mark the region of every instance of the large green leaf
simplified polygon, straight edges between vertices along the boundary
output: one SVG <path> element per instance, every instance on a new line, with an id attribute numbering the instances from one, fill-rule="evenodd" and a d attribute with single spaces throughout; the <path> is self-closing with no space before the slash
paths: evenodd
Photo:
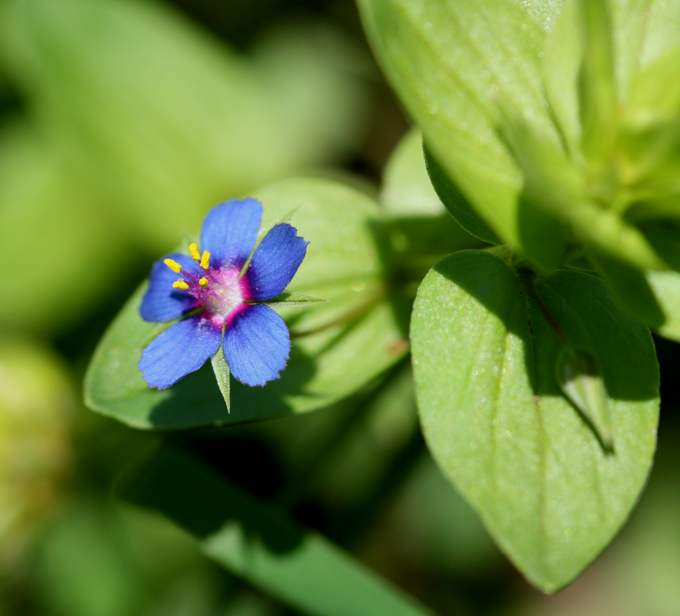
<path id="1" fill-rule="evenodd" d="M 264 204 L 265 212 L 261 234 L 277 222 L 286 219 L 310 242 L 307 256 L 288 290 L 293 295 L 313 296 L 324 301 L 290 304 L 272 304 L 285 317 L 291 329 L 293 348 L 289 364 L 280 379 L 263 388 L 247 388 L 231 380 L 231 414 L 227 411 L 210 366 L 185 379 L 170 390 L 158 391 L 147 388 L 137 367 L 142 349 L 165 326 L 143 322 L 138 313 L 143 287 L 128 302 L 101 341 L 87 375 L 85 389 L 87 404 L 94 409 L 136 427 L 167 429 L 241 422 L 322 408 L 354 392 L 401 358 L 407 350 L 402 326 L 403 314 L 398 304 L 387 296 L 380 212 L 376 204 L 359 192 L 331 181 L 316 179 L 286 180 L 259 191 L 256 195 Z"/>
<path id="2" fill-rule="evenodd" d="M 269 503 L 258 500 L 227 481 L 219 474 L 184 452 L 165 447 L 122 486 L 123 495 L 132 503 L 162 514 L 194 537 L 205 554 L 232 572 L 304 613 L 332 616 L 358 616 L 366 614 L 388 614 L 392 616 L 416 616 L 428 613 L 413 601 L 389 586 L 316 533 L 307 532 L 297 526 Z"/>
<path id="3" fill-rule="evenodd" d="M 616 160 L 611 156 L 621 114 L 616 113 L 628 96 L 639 70 L 670 51 L 679 31 L 677 3 L 646 0 L 536 1 L 412 0 L 358 0 L 367 34 L 390 81 L 423 132 L 432 156 L 431 172 L 436 186 L 455 185 L 454 199 L 442 198 L 465 228 L 488 241 L 494 235 L 544 269 L 551 269 L 563 261 L 569 230 L 579 239 L 639 268 L 663 269 L 666 265 L 658 259 L 635 227 L 601 205 L 616 207 L 618 197 Z M 529 135 L 546 155 L 543 170 L 527 166 L 516 140 L 507 147 L 507 118 L 511 118 L 521 137 Z M 570 174 L 565 161 L 570 160 L 585 182 L 585 194 L 567 195 L 563 188 Z M 528 195 L 540 174 L 551 183 L 537 195 Z M 568 198 L 569 206 L 555 207 L 555 197 Z M 597 163 L 586 167 L 582 149 Z"/>
<path id="4" fill-rule="evenodd" d="M 413 357 L 420 414 L 429 448 L 448 477 L 476 509 L 504 551 L 534 584 L 550 592 L 568 583 L 606 546 L 625 520 L 642 488 L 652 462 L 658 416 L 658 369 L 649 331 L 614 307 L 601 282 L 591 274 L 563 270 L 534 285 L 500 259 L 481 251 L 464 251 L 445 259 L 428 274 L 419 290 L 412 321 Z M 602 446 L 597 432 L 562 395 L 556 376 L 559 357 L 565 348 L 588 354 L 596 362 L 603 381 L 612 433 L 612 453 Z"/>
<path id="5" fill-rule="evenodd" d="M 426 142 L 438 161 L 494 232 L 514 247 L 533 252 L 541 249 L 528 235 L 551 237 L 554 225 L 540 224 L 520 210 L 521 174 L 495 130 L 499 114 L 498 101 L 502 102 L 532 125 L 541 136 L 555 146 L 560 142 L 544 100 L 540 58 L 544 37 L 543 25 L 534 12 L 525 10 L 522 3 L 497 0 L 488 2 L 445 0 L 387 0 L 380 2 L 358 0 L 367 33 L 392 84 L 423 131 Z"/>

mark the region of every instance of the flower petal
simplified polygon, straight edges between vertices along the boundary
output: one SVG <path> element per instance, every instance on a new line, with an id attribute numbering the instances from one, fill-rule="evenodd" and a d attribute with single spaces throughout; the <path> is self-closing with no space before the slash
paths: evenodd
<path id="1" fill-rule="evenodd" d="M 272 299 L 281 294 L 297 271 L 306 253 L 308 242 L 297 235 L 297 230 L 289 224 L 282 223 L 276 225 L 269 231 L 256 250 L 249 266 L 247 276 L 253 299 L 264 301 Z"/>
<path id="2" fill-rule="evenodd" d="M 231 200 L 216 206 L 209 212 L 204 221 L 201 232 L 200 245 L 201 250 L 208 250 L 211 254 L 211 263 L 218 266 L 223 265 L 242 265 L 249 256 L 258 234 L 262 215 L 262 206 L 257 200 L 250 198 L 241 200 Z"/>
<path id="3" fill-rule="evenodd" d="M 192 308 L 195 302 L 194 298 L 187 294 L 173 289 L 171 284 L 182 276 L 170 270 L 163 262 L 165 258 L 169 258 L 180 264 L 183 270 L 195 274 L 201 272 L 196 263 L 188 256 L 178 253 L 173 253 L 164 258 L 159 260 L 154 263 L 149 279 L 149 286 L 145 294 L 140 307 L 140 314 L 145 321 L 156 322 L 164 322 L 180 318 L 184 312 Z"/>
<path id="4" fill-rule="evenodd" d="M 211 357 L 217 352 L 222 339 L 221 330 L 215 327 L 203 318 L 197 316 L 176 323 L 156 337 L 144 350 L 139 364 L 139 368 L 149 386 L 158 389 L 166 389 L 188 374 L 197 370 Z"/>
<path id="5" fill-rule="evenodd" d="M 239 381 L 250 386 L 260 386 L 277 378 L 286 365 L 290 351 L 290 339 L 288 329 L 282 318 L 268 306 L 260 304 L 249 307 L 236 317 L 230 327 L 226 330 L 224 344 L 224 353 L 232 375 Z"/>

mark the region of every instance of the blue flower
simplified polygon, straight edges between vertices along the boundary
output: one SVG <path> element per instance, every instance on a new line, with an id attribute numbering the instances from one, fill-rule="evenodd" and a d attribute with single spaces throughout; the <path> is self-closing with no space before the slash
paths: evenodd
<path id="1" fill-rule="evenodd" d="M 286 365 L 290 351 L 290 339 L 287 327 L 281 317 L 264 303 L 280 295 L 294 276 L 306 254 L 307 243 L 290 224 L 278 224 L 269 231 L 255 250 L 244 273 L 243 269 L 253 250 L 261 223 L 262 205 L 253 199 L 227 201 L 212 209 L 204 220 L 200 237 L 200 247 L 195 243 L 189 244 L 189 255 L 174 253 L 156 262 L 152 269 L 148 288 L 139 311 L 144 321 L 159 322 L 179 320 L 155 338 L 143 351 L 139 366 L 148 386 L 165 390 L 188 374 L 197 370 L 223 346 L 225 359 L 234 378 L 248 386 L 261 386 L 278 377 Z"/>

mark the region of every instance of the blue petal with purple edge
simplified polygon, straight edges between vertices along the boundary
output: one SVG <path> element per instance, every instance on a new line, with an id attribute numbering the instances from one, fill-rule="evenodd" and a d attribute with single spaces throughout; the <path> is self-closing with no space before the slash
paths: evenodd
<path id="1" fill-rule="evenodd" d="M 181 274 L 173 273 L 163 262 L 162 258 L 154 263 L 149 279 L 149 286 L 143 298 L 140 308 L 140 314 L 145 321 L 154 322 L 164 322 L 180 318 L 184 312 L 192 308 L 195 300 L 188 294 L 172 288 L 173 282 L 181 278 Z M 169 258 L 175 260 L 182 266 L 183 270 L 192 273 L 200 274 L 200 267 L 189 257 L 179 253 L 173 253 L 164 258 Z"/>
<path id="2" fill-rule="evenodd" d="M 201 368 L 204 363 L 218 351 L 222 338 L 221 330 L 215 327 L 203 318 L 197 316 L 176 323 L 160 334 L 144 349 L 139 365 L 141 371 L 148 386 L 159 389 L 166 389 L 170 387 L 183 377 Z"/>
<path id="3" fill-rule="evenodd" d="M 297 230 L 289 224 L 282 223 L 275 226 L 270 230 L 257 248 L 254 254 L 247 272 L 247 276 L 253 299 L 265 301 L 275 298 L 283 292 L 297 271 L 306 254 L 308 242 L 297 235 Z"/>
<path id="4" fill-rule="evenodd" d="M 262 216 L 262 206 L 256 199 L 230 200 L 214 207 L 207 215 L 204 221 L 201 232 L 200 245 L 201 250 L 208 250 L 211 254 L 211 263 L 216 266 L 225 265 L 242 265 L 248 258 L 257 238 Z"/>
<path id="5" fill-rule="evenodd" d="M 250 386 L 261 386 L 268 382 L 277 378 L 286 365 L 290 352 L 290 339 L 288 329 L 282 318 L 267 305 L 252 305 L 236 317 L 230 327 L 226 330 L 224 342 L 224 353 L 232 375 L 240 382 Z"/>

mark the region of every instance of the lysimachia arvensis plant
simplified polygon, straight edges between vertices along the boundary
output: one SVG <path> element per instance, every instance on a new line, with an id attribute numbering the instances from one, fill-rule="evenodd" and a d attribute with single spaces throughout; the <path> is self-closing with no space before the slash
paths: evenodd
<path id="1" fill-rule="evenodd" d="M 231 374 L 247 386 L 262 386 L 276 378 L 285 367 L 290 353 L 289 333 L 281 317 L 263 302 L 279 297 L 294 275 L 305 256 L 307 245 L 292 226 L 282 223 L 272 228 L 253 252 L 262 214 L 262 205 L 254 199 L 228 201 L 213 208 L 204 221 L 199 245 L 193 241 L 188 247 L 189 255 L 174 253 L 155 263 L 139 313 L 145 321 L 156 322 L 179 321 L 157 337 L 144 349 L 139 366 L 148 386 L 166 390 L 187 374 L 197 370 L 223 347 L 223 354 Z"/>
<path id="2" fill-rule="evenodd" d="M 190 244 L 190 256 L 172 255 L 154 267 L 149 288 L 136 294 L 102 341 L 87 378 L 87 397 L 92 408 L 141 428 L 190 427 L 234 423 L 316 410 L 356 392 L 400 360 L 406 351 L 404 317 L 418 285 L 408 330 L 420 420 L 429 449 L 450 482 L 476 510 L 501 548 L 532 583 L 549 593 L 572 581 L 616 535 L 639 497 L 652 464 L 658 419 L 658 367 L 651 333 L 680 340 L 680 2 L 625 2 L 621 0 L 358 0 L 363 25 L 379 63 L 424 138 L 421 160 L 443 205 L 416 205 L 407 212 L 391 207 L 397 193 L 387 185 L 380 205 L 355 189 L 330 180 L 289 180 L 258 191 L 268 233 L 257 245 L 260 206 L 256 200 L 231 201 L 208 214 L 199 244 Z M 230 414 L 218 392 L 229 391 L 229 368 L 236 381 L 263 388 L 232 386 Z M 185 373 L 196 370 L 211 357 L 214 373 L 204 370 L 163 391 Z M 471 235 L 466 242 L 451 234 L 452 218 Z M 167 330 L 147 322 L 181 319 Z M 332 337 L 354 326 L 361 335 Z M 288 360 L 288 328 L 293 349 Z"/>

